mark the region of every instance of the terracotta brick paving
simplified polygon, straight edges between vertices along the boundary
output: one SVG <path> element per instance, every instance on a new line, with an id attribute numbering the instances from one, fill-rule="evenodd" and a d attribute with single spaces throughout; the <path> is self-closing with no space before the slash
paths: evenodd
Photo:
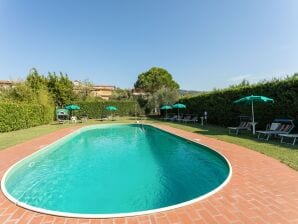
<path id="1" fill-rule="evenodd" d="M 19 207 L 8 201 L 4 195 L 0 192 L 0 224 L 50 224 L 54 223 L 69 224 L 73 223 L 78 224 L 123 224 L 149 224 L 200 223 L 204 224 L 209 223 L 217 223 L 221 224 L 228 223 L 232 224 L 245 223 L 271 223 L 287 223 L 298 224 L 298 172 L 290 168 L 276 160 L 243 147 L 221 141 L 197 134 L 184 131 L 164 125 L 154 125 L 158 127 L 186 138 L 209 146 L 220 152 L 227 157 L 232 166 L 233 174 L 229 183 L 220 191 L 205 199 L 190 205 L 169 211 L 140 216 L 109 219 L 83 219 L 67 218 L 42 214 L 27 210 Z M 4 173 L 12 164 L 52 142 L 78 129 L 73 127 L 60 130 L 55 132 L 0 151 L 0 178 Z"/>

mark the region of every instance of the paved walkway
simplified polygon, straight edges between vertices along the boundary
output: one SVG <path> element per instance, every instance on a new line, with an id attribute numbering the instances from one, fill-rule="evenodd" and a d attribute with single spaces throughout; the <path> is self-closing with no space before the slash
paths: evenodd
<path id="1" fill-rule="evenodd" d="M 298 223 L 298 172 L 271 158 L 243 147 L 228 143 L 163 125 L 155 125 L 161 128 L 191 140 L 195 140 L 215 149 L 225 155 L 231 163 L 233 170 L 233 174 L 231 180 L 222 190 L 207 198 L 191 205 L 165 212 L 141 216 L 110 219 L 77 219 L 60 217 L 42 214 L 27 210 L 19 207 L 8 201 L 4 195 L 0 191 L 0 224 L 13 224 L 18 223 L 23 224 L 82 223 L 121 224 L 119 223 L 136 224 L 145 224 L 204 223 L 217 223 L 221 224 L 230 223 L 254 223 L 268 223 L 272 224 L 277 223 Z M 9 148 L 0 152 L 0 177 L 2 177 L 5 171 L 13 164 L 24 157 L 36 151 L 46 145 L 74 131 L 77 128 L 67 128 L 29 141 Z"/>

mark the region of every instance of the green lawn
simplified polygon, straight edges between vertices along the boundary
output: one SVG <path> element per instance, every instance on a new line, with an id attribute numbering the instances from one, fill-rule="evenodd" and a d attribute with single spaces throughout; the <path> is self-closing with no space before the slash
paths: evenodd
<path id="1" fill-rule="evenodd" d="M 254 137 L 248 132 L 243 132 L 237 136 L 233 135 L 229 135 L 227 128 L 217 126 L 209 125 L 203 127 L 197 124 L 185 124 L 170 122 L 162 122 L 170 126 L 188 131 L 208 136 L 209 137 L 214 138 L 239 145 L 259 152 L 274 158 L 280 161 L 297 170 L 298 170 L 298 147 L 297 142 L 295 146 L 284 144 L 280 144 L 280 139 L 275 139 L 268 141 L 261 141 Z"/>
<path id="2" fill-rule="evenodd" d="M 191 132 L 202 134 L 212 138 L 214 138 L 239 145 L 259 152 L 265 154 L 278 160 L 288 165 L 298 171 L 298 145 L 294 146 L 282 144 L 279 143 L 279 140 L 272 140 L 268 142 L 264 141 L 260 141 L 248 133 L 240 134 L 239 136 L 229 135 L 227 129 L 222 127 L 217 126 L 209 125 L 203 127 L 197 124 L 185 124 L 169 122 L 162 122 L 164 124 Z M 93 124 L 108 123 L 114 123 L 118 122 L 125 123 L 136 123 L 134 118 L 125 117 L 115 120 L 117 121 L 106 121 L 90 120 L 85 124 L 67 124 L 59 125 L 55 123 L 49 125 L 45 125 L 11 132 L 5 133 L 0 133 L 0 150 L 17 144 L 33 138 L 47 134 L 59 129 L 67 127 L 76 125 L 81 126 Z M 147 119 L 144 123 L 161 123 L 160 121 L 151 119 Z"/>
<path id="3" fill-rule="evenodd" d="M 23 142 L 52 132 L 63 128 L 74 126 L 83 126 L 85 125 L 96 124 L 114 122 L 119 122 L 123 123 L 132 122 L 136 122 L 131 118 L 123 117 L 125 118 L 120 118 L 115 121 L 104 121 L 92 120 L 88 120 L 88 122 L 83 124 L 82 123 L 72 124 L 57 124 L 56 122 L 48 125 L 44 125 L 15 131 L 3 133 L 0 133 L 0 150 L 2 150 L 6 148 Z"/>

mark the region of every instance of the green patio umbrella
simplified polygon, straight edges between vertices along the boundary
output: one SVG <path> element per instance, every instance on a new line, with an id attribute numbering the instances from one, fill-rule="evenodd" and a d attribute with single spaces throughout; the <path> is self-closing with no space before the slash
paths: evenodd
<path id="1" fill-rule="evenodd" d="M 80 106 L 73 104 L 71 104 L 64 107 L 64 109 L 66 109 L 70 111 L 71 113 L 72 116 L 72 111 L 75 110 L 80 110 Z"/>
<path id="2" fill-rule="evenodd" d="M 179 103 L 175 104 L 171 107 L 174 108 L 178 109 L 178 118 L 179 116 L 179 109 L 185 109 L 186 107 L 186 105 Z"/>
<path id="3" fill-rule="evenodd" d="M 165 105 L 160 108 L 161 110 L 165 110 L 172 109 L 172 107 L 168 105 Z"/>
<path id="4" fill-rule="evenodd" d="M 166 105 L 163 106 L 159 109 L 162 110 L 166 110 L 166 119 L 167 117 L 167 111 L 168 109 L 172 109 L 172 106 Z"/>
<path id="5" fill-rule="evenodd" d="M 117 109 L 117 107 L 113 106 L 109 106 L 105 107 L 106 110 L 111 111 L 116 111 Z"/>
<path id="6" fill-rule="evenodd" d="M 64 107 L 64 109 L 71 110 L 80 110 L 80 106 L 72 104 L 70 105 L 68 105 Z"/>
<path id="7" fill-rule="evenodd" d="M 118 110 L 117 107 L 113 106 L 108 106 L 104 108 L 109 111 L 114 111 Z M 111 114 L 111 117 L 113 121 L 113 114 Z"/>
<path id="8" fill-rule="evenodd" d="M 236 104 L 251 105 L 252 109 L 252 118 L 253 134 L 255 134 L 255 126 L 256 124 L 254 118 L 254 104 L 259 103 L 274 103 L 274 100 L 265 96 L 258 96 L 250 95 L 252 96 L 247 96 L 242 98 L 235 101 L 233 102 Z"/>

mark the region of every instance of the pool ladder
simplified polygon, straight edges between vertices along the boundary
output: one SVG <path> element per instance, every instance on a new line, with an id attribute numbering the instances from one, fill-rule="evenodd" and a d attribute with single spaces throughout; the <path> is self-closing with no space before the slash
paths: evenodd
<path id="1" fill-rule="evenodd" d="M 141 128 L 142 131 L 145 131 L 144 126 L 144 124 L 142 118 L 139 119 L 141 120 L 136 123 L 138 123 L 140 128 Z"/>

